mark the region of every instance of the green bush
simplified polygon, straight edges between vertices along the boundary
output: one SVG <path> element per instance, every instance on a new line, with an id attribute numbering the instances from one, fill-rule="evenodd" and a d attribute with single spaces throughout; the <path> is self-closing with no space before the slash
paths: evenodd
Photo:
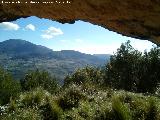
<path id="1" fill-rule="evenodd" d="M 76 75 L 70 76 L 72 82 L 67 83 L 64 87 L 61 87 L 56 93 L 45 88 L 44 87 L 46 83 L 42 84 L 43 82 L 38 81 L 43 75 L 40 77 L 35 74 L 35 73 L 26 79 L 31 81 L 27 83 L 22 85 L 26 85 L 28 91 L 22 92 L 20 96 L 15 98 L 10 97 L 10 103 L 4 106 L 0 106 L 0 119 L 5 120 L 17 119 L 18 120 L 42 120 L 40 119 L 47 120 L 105 120 L 160 120 L 160 101 L 159 97 L 158 97 L 130 92 L 127 92 L 123 90 L 114 90 L 110 88 L 105 87 L 102 85 L 98 84 L 97 80 L 91 74 L 93 71 L 87 68 L 87 69 L 81 71 Z M 75 78 L 79 79 L 78 78 L 79 74 L 81 75 L 84 81 L 78 84 Z M 33 80 L 37 80 L 34 84 Z M 37 87 L 41 85 L 43 87 Z"/>
<path id="2" fill-rule="evenodd" d="M 48 72 L 44 71 L 43 71 L 35 70 L 37 71 L 32 71 L 27 73 L 25 77 L 21 80 L 21 85 L 23 90 L 28 90 L 26 91 L 32 90 L 38 87 L 42 87 L 46 90 L 52 93 L 56 91 L 58 88 L 58 86 L 56 78 L 52 77 Z"/>
<path id="3" fill-rule="evenodd" d="M 116 120 L 132 120 L 132 116 L 131 112 L 129 108 L 130 107 L 126 105 L 128 104 L 126 104 L 122 102 L 121 102 L 119 98 L 114 96 L 112 100 L 112 104 L 113 110 L 115 117 Z"/>
<path id="4" fill-rule="evenodd" d="M 20 95 L 20 100 L 19 100 L 22 106 L 30 107 L 34 107 L 36 104 L 36 106 L 39 105 L 37 106 L 44 104 L 47 96 L 48 96 L 49 93 L 42 88 L 36 88 L 35 90 L 28 92 L 26 92 Z"/>
<path id="5" fill-rule="evenodd" d="M 2 120 L 43 120 L 41 114 L 39 113 L 41 112 L 36 109 L 38 108 L 26 108 L 24 109 L 18 109 L 17 111 L 10 113 L 4 114 L 6 115 L 0 116 L 0 118 Z"/>
<path id="6" fill-rule="evenodd" d="M 5 120 L 15 119 L 26 120 L 30 119 L 37 120 L 37 119 L 50 120 L 54 119 L 55 120 L 86 120 L 84 119 L 91 120 L 147 120 L 159 120 L 160 116 L 160 99 L 156 97 L 146 96 L 142 94 L 137 94 L 129 92 L 122 91 L 104 90 L 99 88 L 91 87 L 87 89 L 82 85 L 80 86 L 76 85 L 72 85 L 67 88 L 61 89 L 58 94 L 51 94 L 42 88 L 38 88 L 32 91 L 23 93 L 20 95 L 19 99 L 13 100 L 11 99 L 9 105 L 5 106 L 5 110 L 1 111 L 0 119 Z"/>
<path id="7" fill-rule="evenodd" d="M 0 67 L 0 105 L 2 105 L 7 104 L 10 100 L 10 98 L 14 99 L 21 91 L 21 87 L 19 82 L 13 79 L 11 75 L 2 69 Z"/>
<path id="8" fill-rule="evenodd" d="M 71 75 L 66 77 L 64 81 L 64 86 L 68 86 L 70 84 L 76 84 L 78 85 L 86 83 L 90 83 L 94 84 L 93 83 L 101 85 L 103 84 L 103 77 L 101 71 L 96 68 L 92 67 L 86 67 L 82 69 L 79 69 L 74 73 Z"/>
<path id="9" fill-rule="evenodd" d="M 63 113 L 63 111 L 60 107 L 59 105 L 58 107 L 58 103 L 57 105 L 56 101 L 49 97 L 47 97 L 46 102 L 43 106 L 40 107 L 41 111 L 42 116 L 43 114 L 43 119 L 46 120 L 59 120 L 59 119 Z"/>
<path id="10" fill-rule="evenodd" d="M 80 88 L 76 85 L 71 85 L 73 86 L 69 86 L 69 88 L 65 89 L 65 92 L 61 94 L 64 96 L 60 96 L 59 100 L 59 104 L 63 110 L 68 109 L 70 109 L 74 107 L 78 107 L 79 103 L 80 100 L 85 99 L 85 95 L 82 93 L 81 89 L 78 89 Z"/>
<path id="11" fill-rule="evenodd" d="M 17 103 L 16 105 L 16 101 L 11 99 L 7 109 L 7 112 L 12 112 L 17 110 L 18 108 Z"/>
<path id="12" fill-rule="evenodd" d="M 146 116 L 146 119 L 144 120 L 157 120 L 157 116 L 158 112 L 156 104 L 157 104 L 156 101 L 158 101 L 154 98 L 152 97 L 150 98 L 149 99 L 149 105 L 148 112 Z"/>

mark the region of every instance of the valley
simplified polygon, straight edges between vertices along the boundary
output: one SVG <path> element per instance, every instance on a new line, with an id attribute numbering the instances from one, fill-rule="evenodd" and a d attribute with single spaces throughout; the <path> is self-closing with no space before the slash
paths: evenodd
<path id="1" fill-rule="evenodd" d="M 81 53 L 77 51 L 71 50 L 54 51 L 46 47 L 38 45 L 33 44 L 24 40 L 16 39 L 11 39 L 0 43 L 0 66 L 11 73 L 14 77 L 16 79 L 21 79 L 23 75 L 24 76 L 26 72 L 33 70 L 39 69 L 48 71 L 52 76 L 54 76 L 61 81 L 63 80 L 65 76 L 72 73 L 76 70 L 80 68 L 82 68 L 88 65 L 89 66 L 99 67 L 104 65 L 109 59 L 110 55 L 106 55 L 106 60 L 103 54 L 103 56 L 99 55 L 93 55 Z"/>

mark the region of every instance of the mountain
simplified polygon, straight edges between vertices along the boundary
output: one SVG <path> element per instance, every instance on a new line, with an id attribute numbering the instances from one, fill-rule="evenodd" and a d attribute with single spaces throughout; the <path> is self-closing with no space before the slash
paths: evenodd
<path id="1" fill-rule="evenodd" d="M 24 40 L 16 39 L 9 39 L 11 40 L 7 40 L 3 42 L 0 42 L 0 54 L 3 54 L 4 53 L 12 57 L 19 58 L 23 58 L 38 57 L 50 57 L 54 56 L 54 54 L 52 50 L 46 47 L 40 45 L 36 45 Z"/>
<path id="2" fill-rule="evenodd" d="M 95 56 L 99 58 L 100 59 L 109 61 L 111 54 L 93 54 L 93 56 Z"/>
<path id="3" fill-rule="evenodd" d="M 12 39 L 1 42 L 0 43 L 0 66 L 1 66 L 5 69 L 11 72 L 16 79 L 19 79 L 29 70 L 41 69 L 46 70 L 52 74 L 53 75 L 57 77 L 61 80 L 68 74 L 69 74 L 75 71 L 76 69 L 81 68 L 87 65 L 96 66 L 101 66 L 108 61 L 100 58 L 100 57 L 93 55 L 85 54 L 77 51 L 71 50 L 53 51 L 53 50 L 46 47 L 40 45 L 36 45 L 30 42 L 24 40 L 18 39 Z"/>
<path id="4" fill-rule="evenodd" d="M 99 57 L 88 54 L 82 53 L 77 51 L 71 50 L 63 50 L 58 52 L 56 52 L 60 54 L 62 59 L 76 59 L 80 61 L 84 61 L 85 63 L 92 64 L 96 64 L 99 65 L 97 64 L 101 65 L 105 63 L 103 62 L 106 61 L 99 58 Z"/>

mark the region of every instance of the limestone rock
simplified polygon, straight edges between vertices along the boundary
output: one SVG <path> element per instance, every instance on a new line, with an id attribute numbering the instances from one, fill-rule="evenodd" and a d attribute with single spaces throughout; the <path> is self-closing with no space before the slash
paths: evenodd
<path id="1" fill-rule="evenodd" d="M 15 20 L 22 17 L 35 16 L 41 18 L 45 18 L 50 19 L 64 23 L 74 23 L 74 21 L 79 20 L 90 22 L 90 23 L 99 25 L 112 31 L 114 31 L 123 35 L 143 39 L 147 39 L 155 43 L 160 44 L 160 0 L 67 0 L 32 0 L 32 2 L 38 2 L 36 3 L 31 3 L 30 4 L 31 0 L 0 0 L 0 22 L 9 21 Z M 11 4 L 7 3 L 3 3 L 7 1 L 8 2 L 21 2 L 19 3 L 13 3 Z"/>

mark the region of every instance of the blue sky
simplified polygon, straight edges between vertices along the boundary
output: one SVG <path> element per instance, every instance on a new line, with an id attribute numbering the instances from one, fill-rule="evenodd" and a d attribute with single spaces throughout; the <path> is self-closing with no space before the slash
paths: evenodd
<path id="1" fill-rule="evenodd" d="M 8 22 L 0 23 L 0 41 L 2 41 L 10 39 L 21 39 L 26 40 L 35 44 L 42 45 L 52 49 L 56 51 L 65 50 L 74 50 L 89 54 L 114 54 L 112 53 L 117 51 L 115 50 L 120 46 L 122 42 L 126 42 L 127 40 L 131 40 L 131 42 L 132 46 L 141 51 L 147 49 L 149 50 L 152 46 L 154 44 L 146 40 L 139 40 L 123 36 L 114 32 L 112 32 L 106 29 L 96 25 L 91 24 L 87 22 L 80 21 L 76 21 L 75 24 L 63 24 L 50 20 L 46 19 L 42 19 L 35 17 L 30 17 L 28 18 L 22 18 L 12 22 Z"/>

